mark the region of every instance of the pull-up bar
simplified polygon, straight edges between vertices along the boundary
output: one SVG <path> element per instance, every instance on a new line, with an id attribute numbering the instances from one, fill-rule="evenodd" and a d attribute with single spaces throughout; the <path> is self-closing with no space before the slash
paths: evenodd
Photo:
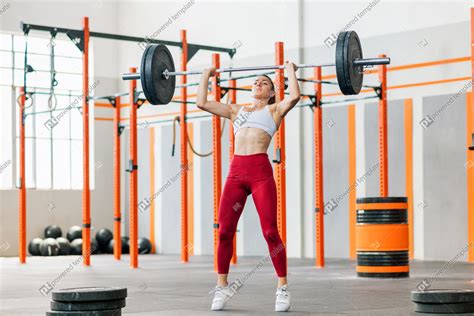
<path id="1" fill-rule="evenodd" d="M 83 45 L 84 41 L 83 35 L 85 31 L 56 27 L 32 24 L 20 22 L 20 27 L 25 34 L 28 34 L 30 30 L 46 31 L 55 35 L 59 33 L 66 34 L 82 52 L 84 49 Z M 183 42 L 146 38 L 140 37 L 106 33 L 89 31 L 89 37 L 134 42 L 150 44 L 159 44 L 179 47 L 183 48 Z M 214 46 L 195 44 L 187 43 L 188 55 L 188 61 L 201 49 L 211 51 L 228 53 L 231 58 L 236 54 L 236 48 L 227 48 Z"/>

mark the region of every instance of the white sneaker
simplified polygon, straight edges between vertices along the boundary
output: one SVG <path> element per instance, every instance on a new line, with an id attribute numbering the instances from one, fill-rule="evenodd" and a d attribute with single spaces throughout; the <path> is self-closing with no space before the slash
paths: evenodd
<path id="1" fill-rule="evenodd" d="M 214 293 L 214 296 L 211 307 L 211 310 L 223 310 L 228 300 L 232 297 L 234 293 L 229 287 L 230 286 L 215 286 L 215 288 L 211 291 L 208 293 L 210 294 Z"/>
<path id="2" fill-rule="evenodd" d="M 277 289 L 276 294 L 275 311 L 278 312 L 285 312 L 289 310 L 290 308 L 290 293 L 288 288 L 288 284 L 286 284 Z"/>

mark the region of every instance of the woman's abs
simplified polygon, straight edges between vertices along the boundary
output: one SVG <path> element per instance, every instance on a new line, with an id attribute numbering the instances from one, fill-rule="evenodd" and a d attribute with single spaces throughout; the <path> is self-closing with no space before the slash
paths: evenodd
<path id="1" fill-rule="evenodd" d="M 258 128 L 243 128 L 239 130 L 235 136 L 235 145 L 234 154 L 241 155 L 249 155 L 259 153 L 266 153 L 268 149 L 269 145 L 271 141 L 271 136 L 266 132 Z"/>

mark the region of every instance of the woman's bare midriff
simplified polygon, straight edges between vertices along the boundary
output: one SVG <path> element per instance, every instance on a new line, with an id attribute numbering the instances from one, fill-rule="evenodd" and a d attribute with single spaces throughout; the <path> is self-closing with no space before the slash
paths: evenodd
<path id="1" fill-rule="evenodd" d="M 260 153 L 266 153 L 268 149 L 269 145 L 271 141 L 271 137 L 268 133 L 261 129 L 257 128 L 247 127 L 249 128 L 242 128 L 236 133 L 234 142 L 235 146 L 234 150 L 234 154 L 241 155 L 248 155 Z"/>

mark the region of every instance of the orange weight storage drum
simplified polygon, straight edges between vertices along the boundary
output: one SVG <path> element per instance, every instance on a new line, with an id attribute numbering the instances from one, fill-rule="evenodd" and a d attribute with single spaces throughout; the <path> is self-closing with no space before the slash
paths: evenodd
<path id="1" fill-rule="evenodd" d="M 392 278 L 409 277 L 409 237 L 407 215 L 407 210 L 408 206 L 406 197 L 366 197 L 357 199 L 356 212 L 356 241 L 357 263 L 357 275 L 361 277 Z"/>

